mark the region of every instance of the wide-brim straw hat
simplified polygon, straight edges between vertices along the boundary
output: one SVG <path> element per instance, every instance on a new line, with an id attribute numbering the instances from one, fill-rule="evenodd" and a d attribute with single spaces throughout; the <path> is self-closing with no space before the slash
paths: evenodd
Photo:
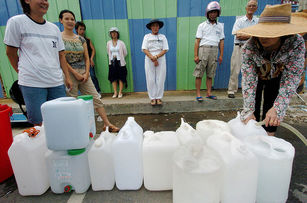
<path id="1" fill-rule="evenodd" d="M 151 30 L 151 25 L 155 23 L 158 23 L 159 24 L 159 28 L 160 30 L 163 26 L 165 24 L 161 21 L 157 19 L 153 19 L 148 23 L 146 25 L 147 29 Z"/>
<path id="2" fill-rule="evenodd" d="M 307 27 L 302 24 L 295 19 L 291 21 L 291 4 L 282 4 L 280 5 L 267 5 L 264 9 L 259 18 L 259 21 L 256 25 L 241 29 L 236 32 L 238 34 L 242 34 L 257 37 L 272 38 L 301 33 L 307 32 Z M 296 18 L 294 15 L 292 18 Z M 297 23 L 293 23 L 294 20 Z"/>
<path id="3" fill-rule="evenodd" d="M 292 13 L 291 16 L 291 23 L 296 24 L 302 26 L 307 26 L 307 9 L 305 10 L 304 10 L 300 12 Z"/>

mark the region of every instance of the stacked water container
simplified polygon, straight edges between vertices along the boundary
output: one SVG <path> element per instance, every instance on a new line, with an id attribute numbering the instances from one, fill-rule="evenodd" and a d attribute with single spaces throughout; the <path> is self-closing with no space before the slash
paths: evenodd
<path id="1" fill-rule="evenodd" d="M 96 132 L 93 103 L 93 97 L 90 95 L 79 96 L 78 99 L 71 97 L 64 97 L 46 102 L 42 105 L 41 109 L 45 127 L 46 141 L 48 149 L 49 149 L 45 156 L 47 164 L 49 180 L 51 189 L 54 193 L 60 193 L 69 192 L 73 190 L 77 193 L 83 193 L 87 191 L 91 183 L 88 160 L 88 150 L 90 147 L 94 136 Z"/>

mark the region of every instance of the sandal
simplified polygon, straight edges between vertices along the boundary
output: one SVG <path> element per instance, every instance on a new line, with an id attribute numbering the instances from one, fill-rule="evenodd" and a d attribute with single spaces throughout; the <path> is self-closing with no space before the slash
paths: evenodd
<path id="1" fill-rule="evenodd" d="M 108 126 L 108 128 L 110 133 L 115 133 L 119 132 L 120 129 L 117 127 L 113 125 L 112 125 Z M 103 131 L 106 131 L 107 126 L 104 126 L 103 129 Z"/>
<path id="2" fill-rule="evenodd" d="M 157 105 L 156 104 L 156 100 L 154 99 L 152 100 L 151 100 L 150 104 L 153 106 Z"/>
<path id="3" fill-rule="evenodd" d="M 199 102 L 202 102 L 203 101 L 203 97 L 201 96 L 197 97 L 196 96 L 196 100 Z"/>
<path id="4" fill-rule="evenodd" d="M 211 96 L 207 96 L 206 98 L 214 100 L 217 100 L 217 97 L 216 96 L 210 95 Z"/>
<path id="5" fill-rule="evenodd" d="M 120 92 L 118 95 L 118 98 L 122 98 L 123 96 L 122 92 L 121 94 Z"/>
<path id="6" fill-rule="evenodd" d="M 157 99 L 157 101 L 156 99 L 157 105 L 162 105 L 162 100 L 161 99 Z"/>
<path id="7" fill-rule="evenodd" d="M 112 98 L 116 98 L 117 97 L 117 93 L 114 93 L 112 97 Z"/>

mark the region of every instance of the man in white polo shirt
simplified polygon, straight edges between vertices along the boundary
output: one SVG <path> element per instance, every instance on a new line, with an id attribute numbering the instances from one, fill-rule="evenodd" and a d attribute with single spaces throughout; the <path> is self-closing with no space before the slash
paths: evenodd
<path id="1" fill-rule="evenodd" d="M 256 13 L 257 7 L 257 0 L 249 0 L 246 6 L 246 15 L 242 17 L 237 19 L 233 27 L 232 33 L 234 36 L 234 46 L 232 55 L 231 60 L 231 70 L 228 88 L 228 97 L 231 98 L 235 98 L 235 93 L 237 92 L 238 88 L 238 78 L 240 71 L 242 59 L 241 58 L 241 49 L 244 44 L 244 43 L 251 37 L 246 35 L 240 34 L 235 34 L 238 30 L 254 25 L 258 23 L 258 18 L 254 16 L 255 11 Z"/>
<path id="2" fill-rule="evenodd" d="M 208 20 L 200 24 L 199 25 L 197 30 L 195 43 L 194 50 L 194 59 L 196 66 L 193 74 L 196 78 L 195 82 L 196 92 L 196 100 L 200 102 L 204 100 L 203 99 L 200 93 L 202 78 L 206 71 L 206 79 L 207 93 L 206 98 L 215 100 L 218 98 L 211 94 L 212 83 L 212 79 L 215 75 L 217 64 L 217 57 L 220 65 L 223 59 L 224 41 L 224 24 L 217 22 L 217 17 L 219 17 L 221 12 L 221 8 L 218 2 L 214 1 L 208 4 L 206 10 L 206 16 Z M 218 50 L 220 50 L 220 55 L 218 59 Z"/>

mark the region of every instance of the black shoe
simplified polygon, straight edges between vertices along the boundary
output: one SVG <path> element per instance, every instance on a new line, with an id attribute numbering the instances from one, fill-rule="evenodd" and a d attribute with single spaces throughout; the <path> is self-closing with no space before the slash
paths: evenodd
<path id="1" fill-rule="evenodd" d="M 235 95 L 233 94 L 228 94 L 228 98 L 235 98 Z"/>

